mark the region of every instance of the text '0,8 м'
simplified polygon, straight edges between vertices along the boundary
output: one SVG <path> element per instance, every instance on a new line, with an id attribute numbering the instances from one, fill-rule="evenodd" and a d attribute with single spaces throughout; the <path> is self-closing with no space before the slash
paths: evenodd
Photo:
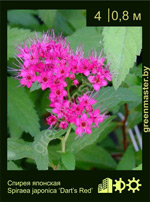
<path id="1" fill-rule="evenodd" d="M 123 21 L 128 21 L 129 19 L 133 21 L 141 21 L 142 19 L 142 14 L 140 13 L 130 13 L 129 11 L 125 10 L 121 12 L 116 10 L 112 10 L 109 8 L 108 7 L 107 14 L 107 20 L 109 24 L 112 21 L 122 22 Z M 102 15 L 101 17 L 101 11 L 99 11 L 95 14 L 94 19 L 95 19 L 99 21 L 101 21 L 103 17 Z"/>

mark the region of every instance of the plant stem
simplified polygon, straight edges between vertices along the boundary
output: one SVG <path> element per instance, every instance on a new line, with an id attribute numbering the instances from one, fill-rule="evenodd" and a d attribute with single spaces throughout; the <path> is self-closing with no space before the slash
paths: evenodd
<path id="1" fill-rule="evenodd" d="M 69 85 L 67 85 L 67 91 L 68 99 L 71 100 L 70 94 L 69 89 L 70 91 Z"/>
<path id="2" fill-rule="evenodd" d="M 72 126 L 71 123 L 66 134 L 62 139 L 62 152 L 65 153 L 65 148 L 66 142 L 69 136 Z"/>
<path id="3" fill-rule="evenodd" d="M 57 166 L 53 165 L 52 163 L 51 166 L 53 170 L 57 170 Z"/>
<path id="4" fill-rule="evenodd" d="M 126 123 L 129 113 L 127 102 L 125 105 L 124 103 L 125 111 L 125 117 L 122 123 L 123 123 L 122 127 L 123 135 L 123 140 L 124 152 L 127 148 L 127 140 L 126 127 Z"/>

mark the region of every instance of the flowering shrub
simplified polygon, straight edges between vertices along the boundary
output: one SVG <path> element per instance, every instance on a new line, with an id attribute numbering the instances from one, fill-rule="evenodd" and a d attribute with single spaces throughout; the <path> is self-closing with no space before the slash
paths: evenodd
<path id="1" fill-rule="evenodd" d="M 71 50 L 69 44 L 66 44 L 66 40 L 60 36 L 56 38 L 53 30 L 51 33 L 52 34 L 44 33 L 41 40 L 38 37 L 30 40 L 31 44 L 29 47 L 24 43 L 23 47 L 19 45 L 17 49 L 19 53 L 17 57 L 20 62 L 20 69 L 18 69 L 18 73 L 17 77 L 20 81 L 20 85 L 30 88 L 35 81 L 41 84 L 41 89 L 44 90 L 48 88 L 50 91 L 49 97 L 50 103 L 50 107 L 52 108 L 52 112 L 49 117 L 45 118 L 50 128 L 58 122 L 61 129 L 67 129 L 69 124 L 73 124 L 77 127 L 75 133 L 81 137 L 84 133 L 91 134 L 91 127 L 98 127 L 98 123 L 102 123 L 105 118 L 105 114 L 100 114 L 99 109 L 93 109 L 93 105 L 97 102 L 93 97 L 94 91 L 99 91 L 101 87 L 105 86 L 109 83 L 106 81 L 111 81 L 111 75 L 108 68 L 104 63 L 106 58 L 98 56 L 92 52 L 91 56 L 85 57 L 84 54 L 84 50 L 78 47 L 75 53 Z M 93 90 L 92 92 L 87 92 L 80 96 L 71 98 L 73 97 L 70 94 L 70 87 L 73 85 L 77 87 L 80 83 L 77 76 L 81 74 L 84 75 L 91 84 L 92 84 Z"/>
<path id="2" fill-rule="evenodd" d="M 77 169 L 88 170 L 126 170 L 141 169 L 142 165 L 142 143 L 141 126 L 142 96 L 141 92 L 142 80 L 142 59 L 141 55 L 142 41 L 142 31 L 141 27 L 86 27 L 86 14 L 85 10 L 8 10 L 8 27 L 7 31 L 8 41 L 7 53 L 8 71 L 7 84 L 8 88 L 7 95 L 7 118 L 8 128 L 7 132 L 8 146 L 7 148 L 8 160 L 7 170 L 30 170 L 34 169 L 43 170 L 73 170 Z"/>

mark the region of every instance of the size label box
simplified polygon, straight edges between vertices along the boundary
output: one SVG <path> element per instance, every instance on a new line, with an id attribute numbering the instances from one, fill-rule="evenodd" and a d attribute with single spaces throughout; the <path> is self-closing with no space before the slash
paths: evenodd
<path id="1" fill-rule="evenodd" d="M 110 21 L 119 21 L 117 22 L 128 21 L 131 17 L 131 20 L 136 21 L 141 21 L 142 15 L 141 13 L 131 13 L 129 16 L 129 11 L 125 10 L 122 12 L 123 13 L 119 15 L 119 12 L 116 10 L 111 10 L 109 7 L 108 10 L 107 15 L 108 23 L 110 23 Z M 101 15 L 101 11 L 98 11 L 94 17 L 94 19 L 96 19 L 100 22 L 102 19 Z"/>
<path id="2" fill-rule="evenodd" d="M 143 13 L 143 10 L 139 7 L 134 5 L 134 8 L 127 6 L 124 4 L 121 8 L 110 4 L 110 3 L 104 5 L 104 7 L 102 3 L 100 3 L 98 8 L 87 9 L 87 26 L 142 26 L 142 21 L 143 21 L 145 17 L 145 13 Z"/>

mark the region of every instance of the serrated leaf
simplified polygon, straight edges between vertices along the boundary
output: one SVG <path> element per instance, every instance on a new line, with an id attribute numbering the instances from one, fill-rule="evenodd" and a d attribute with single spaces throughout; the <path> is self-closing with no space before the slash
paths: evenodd
<path id="1" fill-rule="evenodd" d="M 75 168 L 75 159 L 74 154 L 69 151 L 66 152 L 61 154 L 61 160 L 63 164 L 66 168 L 68 170 L 74 170 Z"/>
<path id="2" fill-rule="evenodd" d="M 72 137 L 68 137 L 74 140 L 70 143 L 70 141 L 68 141 L 69 143 L 67 146 L 67 150 L 72 151 L 70 152 L 76 153 L 85 147 L 94 143 L 100 136 L 104 130 L 108 125 L 114 118 L 116 116 L 112 116 L 108 118 L 103 122 L 99 124 L 99 128 L 94 128 L 92 129 L 92 133 L 90 134 L 86 134 L 82 137 L 78 137 L 77 139 L 77 135 L 74 133 L 70 133 L 72 134 L 68 135 Z"/>
<path id="3" fill-rule="evenodd" d="M 7 14 L 7 18 L 9 22 L 14 24 L 19 25 L 30 27 L 34 25 L 39 25 L 39 23 L 37 19 L 32 15 L 33 13 L 26 12 L 25 10 L 8 10 Z"/>
<path id="4" fill-rule="evenodd" d="M 142 111 L 142 99 L 137 102 L 132 102 L 128 103 L 129 110 L 132 114 L 133 111 L 139 111 L 137 112 Z M 130 114 L 129 113 L 129 115 L 130 115 Z"/>
<path id="5" fill-rule="evenodd" d="M 8 120 L 8 126 L 11 137 L 16 138 L 20 138 L 23 132 L 23 130 L 17 126 L 15 122 L 9 119 Z"/>
<path id="6" fill-rule="evenodd" d="M 16 55 L 17 51 L 15 49 L 17 45 L 22 45 L 24 41 L 27 45 L 29 45 L 28 40 L 30 38 L 36 38 L 36 35 L 37 33 L 40 40 L 42 38 L 42 34 L 41 32 L 37 32 L 35 35 L 35 32 L 31 32 L 31 30 L 27 29 L 21 29 L 14 27 L 16 28 L 10 28 L 8 25 L 7 30 L 7 61 L 9 58 L 13 58 Z"/>
<path id="7" fill-rule="evenodd" d="M 78 30 L 71 35 L 72 36 L 67 37 L 67 41 L 71 43 L 70 44 L 71 48 L 75 51 L 78 46 L 83 46 L 84 48 L 85 55 L 88 55 L 94 48 L 94 50 L 96 49 L 99 55 L 102 48 L 102 44 L 101 39 L 102 41 L 102 36 L 100 32 L 94 27 L 86 27 L 84 28 L 78 29 Z"/>
<path id="8" fill-rule="evenodd" d="M 136 86 L 131 86 L 130 89 L 131 91 L 141 98 L 141 102 L 142 100 L 142 86 L 138 85 L 134 85 Z"/>
<path id="9" fill-rule="evenodd" d="M 57 11 L 58 10 L 38 10 L 39 16 L 44 23 L 45 23 L 48 28 L 52 28 L 52 26 L 53 26 Z"/>
<path id="10" fill-rule="evenodd" d="M 8 77 L 8 118 L 14 122 L 15 122 L 16 125 L 23 130 L 23 131 L 28 132 L 33 136 L 36 136 L 39 132 L 40 125 L 39 124 L 39 119 L 35 110 L 33 104 L 24 88 L 20 87 L 16 87 L 19 85 L 19 82 L 16 80 Z"/>
<path id="11" fill-rule="evenodd" d="M 101 147 L 94 144 L 94 145 L 87 146 L 87 147 L 80 151 L 75 155 L 75 158 L 77 162 L 77 167 L 80 167 L 84 169 L 84 166 L 86 166 L 86 168 L 90 168 L 88 169 L 95 167 L 95 168 L 108 169 L 114 169 L 116 166 L 117 165 L 116 162 L 115 162 L 107 151 Z"/>
<path id="12" fill-rule="evenodd" d="M 142 64 L 141 64 L 137 66 L 135 66 L 131 69 L 131 73 L 133 73 L 137 76 L 142 77 Z"/>
<path id="13" fill-rule="evenodd" d="M 105 139 L 116 127 L 117 126 L 117 122 L 113 122 L 109 123 L 109 124 L 104 130 L 101 134 L 99 138 L 98 138 L 96 142 L 99 143 Z"/>
<path id="14" fill-rule="evenodd" d="M 63 15 L 61 15 L 61 12 L 60 14 L 58 10 L 54 23 L 54 27 L 53 25 L 55 31 L 55 35 L 56 34 L 60 35 L 60 33 L 63 33 L 63 36 L 69 35 L 73 33 L 74 31 L 74 29 Z"/>
<path id="15" fill-rule="evenodd" d="M 94 106 L 94 108 L 101 106 L 100 110 L 101 109 L 109 110 L 120 104 L 120 105 L 127 102 L 136 102 L 141 98 L 135 94 L 128 88 L 123 88 L 121 87 L 116 90 L 115 91 L 114 87 L 104 87 L 106 88 L 102 88 L 98 94 L 97 99 L 96 97 L 97 102 Z"/>
<path id="16" fill-rule="evenodd" d="M 17 166 L 13 161 L 8 161 L 7 164 L 7 170 L 22 170 L 22 168 Z"/>
<path id="17" fill-rule="evenodd" d="M 132 170 L 135 166 L 135 162 L 134 151 L 132 146 L 129 146 L 123 156 L 120 162 L 118 163 L 117 170 Z"/>
<path id="18" fill-rule="evenodd" d="M 7 144 L 7 159 L 10 160 L 16 160 L 24 158 L 29 158 L 33 159 L 33 154 L 32 143 L 24 141 L 25 140 L 14 138 L 8 138 L 7 141 L 8 141 Z"/>
<path id="19" fill-rule="evenodd" d="M 48 148 L 47 148 L 50 141 L 51 141 L 58 138 L 63 135 L 66 131 L 67 130 L 54 131 L 56 130 L 43 130 L 36 136 L 34 141 L 33 146 L 34 157 L 37 167 L 38 170 L 48 170 L 49 160 L 48 152 Z"/>
<path id="20" fill-rule="evenodd" d="M 140 27 L 104 27 L 103 33 L 104 39 L 104 50 L 107 56 L 108 61 L 110 61 L 110 68 L 111 72 L 115 73 L 115 78 L 112 79 L 114 86 L 116 90 L 121 84 L 124 80 L 126 76 L 129 72 L 129 69 L 133 67 L 133 65 L 136 60 L 136 56 L 139 55 L 142 47 L 142 28 Z"/>
<path id="21" fill-rule="evenodd" d="M 41 110 L 43 114 L 47 112 L 48 112 L 52 113 L 52 109 L 50 108 L 48 108 L 50 104 L 50 102 L 48 98 L 49 96 L 49 92 L 50 94 L 49 90 L 45 90 L 47 91 L 44 91 L 42 97 L 41 96 L 41 101 L 40 106 L 41 104 Z"/>
<path id="22" fill-rule="evenodd" d="M 71 24 L 75 29 L 79 29 L 86 26 L 86 19 L 84 15 L 83 14 L 83 10 L 59 10 L 58 12 L 62 14 L 65 18 L 65 19 L 69 21 L 70 24 L 71 22 Z"/>
<path id="23" fill-rule="evenodd" d="M 26 9 L 22 9 L 20 10 L 19 8 L 19 12 L 20 11 L 24 13 L 35 15 L 39 14 L 37 12 L 37 10 L 33 9 L 35 10 L 29 9 L 30 10 Z M 17 11 L 18 11 L 18 10 L 14 10 Z"/>
<path id="24" fill-rule="evenodd" d="M 41 84 L 36 81 L 32 84 L 32 85 L 30 89 L 30 92 L 37 90 L 41 88 Z"/>
<path id="25" fill-rule="evenodd" d="M 132 73 L 131 75 L 131 73 L 127 75 L 124 82 L 129 86 L 132 87 L 134 85 L 141 85 L 141 81 L 139 80 L 142 80 L 138 78 L 140 77 L 138 77 L 134 74 Z"/>
<path id="26" fill-rule="evenodd" d="M 16 55 L 16 51 L 15 48 L 17 44 L 21 43 L 29 37 L 33 36 L 33 32 L 32 34 L 31 31 L 27 29 L 23 29 L 13 28 L 8 27 L 7 30 L 7 41 L 8 39 L 7 46 L 7 59 L 8 59 L 15 56 Z"/>

